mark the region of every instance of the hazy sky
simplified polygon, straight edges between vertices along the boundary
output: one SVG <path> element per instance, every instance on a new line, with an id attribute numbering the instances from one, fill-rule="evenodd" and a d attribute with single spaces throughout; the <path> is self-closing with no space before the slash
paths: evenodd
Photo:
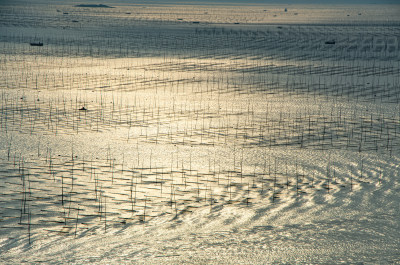
<path id="1" fill-rule="evenodd" d="M 0 0 L 0 4 L 10 3 L 15 2 L 27 2 L 31 3 L 40 2 L 55 2 L 67 4 L 69 1 L 72 5 L 79 4 L 107 4 L 112 5 L 113 3 L 152 4 L 150 3 L 171 4 L 175 3 L 200 4 L 206 3 L 215 4 L 236 4 L 240 3 L 269 4 L 283 4 L 281 5 L 288 4 L 397 4 L 400 6 L 400 0 L 76 0 L 72 1 L 58 0 L 34 0 L 30 1 L 24 0 Z M 400 8 L 399 9 L 399 17 L 400 15 Z M 397 6 L 394 8 L 398 8 Z"/>
<path id="2" fill-rule="evenodd" d="M 257 3 L 264 4 L 262 3 L 269 4 L 400 4 L 400 0 L 119 0 L 122 2 L 131 3 L 140 2 L 145 2 L 152 3 L 150 2 L 165 3 L 171 3 L 176 2 L 183 3 L 187 2 L 188 3 L 206 3 L 204 2 L 211 3 Z M 97 0 L 88 0 L 95 3 Z M 120 2 L 117 0 L 111 0 L 114 2 Z"/>

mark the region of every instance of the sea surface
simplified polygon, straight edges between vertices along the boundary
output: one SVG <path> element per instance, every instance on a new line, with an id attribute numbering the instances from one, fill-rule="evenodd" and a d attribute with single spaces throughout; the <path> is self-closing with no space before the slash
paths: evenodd
<path id="1" fill-rule="evenodd" d="M 82 2 L 40 1 L 7 1 L 0 4 L 0 264 L 38 263 L 51 264 L 272 264 L 400 264 L 400 26 L 399 5 L 333 5 L 155 4 L 108 2 L 101 6 L 78 6 Z"/>

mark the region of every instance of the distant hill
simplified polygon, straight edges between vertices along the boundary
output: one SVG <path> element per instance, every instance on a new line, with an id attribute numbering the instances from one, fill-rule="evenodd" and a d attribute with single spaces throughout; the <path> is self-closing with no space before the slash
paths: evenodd
<path id="1" fill-rule="evenodd" d="M 115 8 L 107 5 L 101 4 L 80 4 L 78 5 L 74 5 L 77 7 L 88 7 L 103 8 Z"/>

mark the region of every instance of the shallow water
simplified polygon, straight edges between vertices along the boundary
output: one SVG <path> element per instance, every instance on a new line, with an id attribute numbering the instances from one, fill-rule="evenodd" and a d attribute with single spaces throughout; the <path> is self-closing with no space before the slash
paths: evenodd
<path id="1" fill-rule="evenodd" d="M 1 80 L 0 156 L 0 259 L 2 263 L 164 263 L 226 264 L 303 263 L 399 263 L 399 150 L 400 115 L 399 20 L 395 15 L 397 6 L 291 6 L 286 13 L 280 6 L 155 6 L 113 4 L 114 8 L 83 8 L 65 4 L 3 4 L 0 13 Z M 29 46 L 33 41 L 45 43 L 42 47 Z M 335 44 L 324 43 L 335 39 Z"/>

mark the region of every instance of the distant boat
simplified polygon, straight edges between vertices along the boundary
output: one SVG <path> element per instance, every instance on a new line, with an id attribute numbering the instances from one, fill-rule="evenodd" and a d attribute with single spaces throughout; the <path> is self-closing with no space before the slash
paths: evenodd
<path id="1" fill-rule="evenodd" d="M 326 41 L 325 44 L 335 44 L 335 40 L 329 40 L 331 41 Z"/>
<path id="2" fill-rule="evenodd" d="M 30 45 L 33 46 L 43 46 L 43 43 L 41 42 L 31 42 Z"/>

